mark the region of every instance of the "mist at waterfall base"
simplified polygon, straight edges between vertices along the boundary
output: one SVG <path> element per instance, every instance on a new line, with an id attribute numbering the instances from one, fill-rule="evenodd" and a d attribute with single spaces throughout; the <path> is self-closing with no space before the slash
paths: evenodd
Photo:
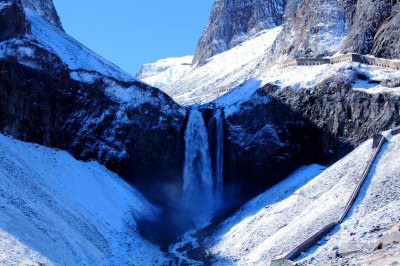
<path id="1" fill-rule="evenodd" d="M 182 137 L 185 143 L 184 148 L 185 158 L 180 171 L 181 175 L 177 175 L 175 180 L 168 180 L 164 183 L 158 184 L 148 183 L 146 193 L 161 210 L 159 220 L 138 222 L 139 229 L 142 235 L 152 242 L 160 246 L 164 251 L 168 251 L 171 245 L 178 244 L 173 247 L 180 250 L 179 246 L 185 237 L 191 232 L 199 230 L 208 226 L 216 219 L 220 219 L 226 212 L 225 208 L 230 204 L 223 195 L 228 191 L 224 186 L 223 177 L 224 132 L 223 111 L 207 109 L 201 111 L 193 108 L 188 114 L 187 121 Z M 143 176 L 148 175 L 144 171 Z"/>
<path id="2" fill-rule="evenodd" d="M 182 204 L 182 210 L 190 217 L 196 228 L 200 228 L 210 223 L 215 213 L 221 204 L 222 198 L 223 183 L 222 179 L 223 155 L 223 132 L 222 112 L 217 110 L 213 119 L 215 119 L 217 144 L 216 150 L 215 163 L 211 162 L 208 134 L 206 126 L 201 112 L 195 108 L 190 111 L 185 133 L 185 161 L 183 175 Z"/>

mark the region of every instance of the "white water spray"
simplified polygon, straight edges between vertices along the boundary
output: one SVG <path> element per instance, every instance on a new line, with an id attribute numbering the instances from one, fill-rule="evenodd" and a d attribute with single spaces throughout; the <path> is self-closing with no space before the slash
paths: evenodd
<path id="1" fill-rule="evenodd" d="M 207 132 L 201 112 L 196 109 L 194 109 L 190 112 L 185 134 L 185 163 L 183 177 L 183 205 L 186 210 L 191 216 L 198 227 L 206 224 L 211 220 L 215 208 L 214 204 L 214 186 L 209 149 L 208 137 Z"/>

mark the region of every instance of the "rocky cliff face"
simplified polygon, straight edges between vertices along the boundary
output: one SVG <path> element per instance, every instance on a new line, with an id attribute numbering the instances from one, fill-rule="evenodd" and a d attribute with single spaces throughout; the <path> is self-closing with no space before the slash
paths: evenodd
<path id="1" fill-rule="evenodd" d="M 287 20 L 281 33 L 278 37 L 269 56 L 273 59 L 304 57 L 316 57 L 329 56 L 338 52 L 345 53 L 359 53 L 364 54 L 387 55 L 391 58 L 400 57 L 394 44 L 398 39 L 398 34 L 394 33 L 396 29 L 396 18 L 398 11 L 398 2 L 390 0 L 378 1 L 373 0 L 365 1 L 350 0 L 342 1 L 333 1 L 305 0 L 300 3 L 292 16 L 285 17 Z"/>
<path id="2" fill-rule="evenodd" d="M 209 24 L 205 29 L 199 41 L 198 46 L 193 61 L 193 65 L 201 65 L 205 63 L 207 59 L 219 53 L 223 52 L 236 46 L 263 29 L 267 29 L 275 27 L 282 24 L 286 1 L 282 0 L 275 1 L 271 0 L 217 0 L 214 5 L 211 14 Z"/>
<path id="3" fill-rule="evenodd" d="M 272 61 L 281 59 L 300 57 L 317 57 L 330 56 L 338 52 L 345 53 L 352 53 L 371 54 L 391 58 L 398 58 L 400 55 L 398 51 L 398 36 L 397 32 L 398 24 L 399 2 L 392 0 L 370 0 L 366 1 L 352 0 L 339 1 L 303 0 L 278 1 L 220 0 L 215 3 L 211 14 L 210 21 L 199 41 L 193 63 L 195 65 L 202 65 L 212 56 L 230 49 L 262 30 L 272 28 L 283 24 L 283 29 L 269 52 L 268 60 Z"/>
<path id="4" fill-rule="evenodd" d="M 30 33 L 30 23 L 26 19 L 25 15 L 20 5 L 16 2 L 6 4 L 5 3 L 0 6 L 0 42 L 5 41 L 9 39 L 22 37 L 25 33 Z"/>
<path id="5" fill-rule="evenodd" d="M 276 90 L 266 89 L 272 93 L 269 95 L 309 121 L 322 131 L 328 133 L 337 140 L 352 147 L 356 147 L 362 142 L 378 133 L 395 127 L 400 124 L 400 95 L 388 93 L 372 94 L 352 89 L 348 80 L 339 75 L 318 84 L 311 90 L 306 89 L 292 90 L 283 88 Z"/>
<path id="6" fill-rule="evenodd" d="M 35 11 L 43 18 L 52 24 L 62 29 L 62 25 L 59 17 L 57 13 L 52 0 L 21 0 L 22 5 L 27 8 L 29 8 Z"/>
<path id="7" fill-rule="evenodd" d="M 378 57 L 388 58 L 393 59 L 398 59 L 400 56 L 400 33 L 399 35 L 400 29 L 400 3 L 396 4 L 398 5 L 393 6 L 392 13 L 389 18 L 385 20 L 377 32 L 374 39 L 374 45 L 372 49 L 372 54 Z"/>
<path id="8" fill-rule="evenodd" d="M 270 56 L 273 60 L 290 57 L 292 58 L 303 57 L 319 57 L 333 54 L 340 49 L 340 43 L 346 34 L 345 13 L 341 2 L 333 0 L 324 1 L 314 0 L 303 0 L 291 17 L 287 17 L 288 21 L 284 25 L 282 31 L 276 40 L 270 52 Z"/>
<path id="9" fill-rule="evenodd" d="M 241 105 L 239 110 L 225 119 L 224 174 L 228 195 L 232 192 L 248 198 L 262 192 L 268 187 L 276 183 L 300 166 L 317 161 L 328 162 L 330 154 L 322 148 L 324 144 L 334 144 L 339 146 L 332 137 L 331 139 L 300 114 L 293 111 L 287 106 L 274 99 L 264 89 L 259 89 L 250 99 Z"/>
<path id="10" fill-rule="evenodd" d="M 394 0 L 369 0 L 367 1 L 346 1 L 350 3 L 346 9 L 348 16 L 346 21 L 348 32 L 341 49 L 342 53 L 353 52 L 363 54 L 367 54 L 371 52 L 374 45 L 377 32 L 386 20 L 388 18 L 392 15 L 393 12 Z M 385 48 L 390 50 L 390 47 Z"/>
<path id="11" fill-rule="evenodd" d="M 159 189 L 161 184 L 175 184 L 181 175 L 183 158 L 183 134 L 186 111 L 175 103 L 170 97 L 156 89 L 130 78 L 118 78 L 126 76 L 117 67 L 109 69 L 110 64 L 88 50 L 77 42 L 69 43 L 71 38 L 43 21 L 37 19 L 35 14 L 29 14 L 29 19 L 20 20 L 13 17 L 25 18 L 21 5 L 8 5 L 1 10 L 0 17 L 8 27 L 0 33 L 4 40 L 0 44 L 0 130 L 19 139 L 68 150 L 78 158 L 86 160 L 95 159 L 144 189 L 148 188 Z M 89 70 L 85 62 L 75 61 L 73 65 L 43 43 L 36 33 L 41 32 L 58 41 L 57 46 L 67 45 L 70 54 L 66 58 L 73 58 L 73 47 L 77 46 L 81 59 L 89 55 L 93 64 Z M 22 21 L 32 25 L 35 34 L 24 34 Z M 172 195 L 171 190 L 164 193 L 161 189 L 153 195 Z M 116 75 L 107 74 L 110 69 Z"/>
<path id="12" fill-rule="evenodd" d="M 366 92 L 352 89 L 350 82 L 347 78 L 339 75 L 322 81 L 311 88 L 294 89 L 290 87 L 280 87 L 268 84 L 259 90 L 238 108 L 236 112 L 226 118 L 225 161 L 226 183 L 232 182 L 236 188 L 238 183 L 244 190 L 246 195 L 253 195 L 254 191 L 260 191 L 282 179 L 289 173 L 301 165 L 317 162 L 323 164 L 328 164 L 341 158 L 364 141 L 378 133 L 400 125 L 400 96 L 393 94 L 370 94 Z"/>

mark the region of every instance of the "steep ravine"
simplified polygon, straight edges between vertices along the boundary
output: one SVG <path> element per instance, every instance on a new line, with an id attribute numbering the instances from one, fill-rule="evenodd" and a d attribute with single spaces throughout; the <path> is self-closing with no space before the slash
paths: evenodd
<path id="1" fill-rule="evenodd" d="M 10 27 L 0 29 L 1 45 L 9 54 L 0 60 L 0 131 L 22 140 L 68 150 L 78 159 L 98 161 L 119 174 L 136 186 L 148 197 L 166 210 L 156 223 L 141 227 L 142 232 L 152 241 L 168 246 L 181 233 L 192 226 L 191 221 L 186 221 L 185 213 L 180 212 L 178 204 L 182 194 L 185 153 L 185 132 L 188 124 L 188 110 L 180 106 L 160 90 L 131 79 L 126 80 L 92 70 L 71 68 L 57 53 L 48 49 L 31 35 L 31 26 L 20 5 L 15 4 L 0 10 L 0 21 L 9 23 Z M 352 89 L 350 82 L 338 76 L 307 89 L 282 88 L 268 84 L 257 91 L 232 114 L 220 109 L 216 110 L 212 103 L 199 107 L 209 141 L 210 169 L 217 170 L 218 137 L 223 139 L 223 205 L 215 217 L 220 221 L 244 202 L 275 184 L 300 166 L 311 163 L 329 164 L 342 157 L 365 140 L 377 133 L 400 124 L 399 97 L 391 94 L 370 94 Z M 218 136 L 216 117 L 217 111 L 222 113 L 222 136 Z M 109 73 L 123 74 L 114 66 Z"/>

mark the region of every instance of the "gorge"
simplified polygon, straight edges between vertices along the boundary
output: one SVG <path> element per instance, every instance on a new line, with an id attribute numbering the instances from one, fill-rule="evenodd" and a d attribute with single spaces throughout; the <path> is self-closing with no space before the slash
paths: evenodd
<path id="1" fill-rule="evenodd" d="M 266 265 L 297 247 L 322 227 L 336 219 L 351 194 L 372 154 L 376 153 L 347 217 L 310 249 L 293 259 L 293 265 L 339 265 L 372 263 L 383 265 L 400 261 L 399 215 L 400 139 L 397 128 L 400 124 L 400 73 L 398 69 L 346 60 L 333 64 L 303 65 L 289 61 L 301 57 L 326 63 L 335 54 L 358 52 L 361 57 L 380 62 L 375 56 L 384 57 L 396 66 L 400 60 L 398 23 L 400 3 L 386 0 L 372 1 L 296 0 L 290 1 L 216 0 L 209 23 L 199 41 L 195 56 L 157 61 L 142 68 L 139 76 L 159 84 L 160 88 L 144 83 L 87 48 L 65 32 L 51 0 L 3 0 L 0 6 L 0 264 L 22 264 L 25 260 L 35 265 Z M 381 134 L 388 140 L 376 151 L 371 148 L 376 134 Z M 276 61 L 280 62 L 286 67 L 270 66 Z"/>

